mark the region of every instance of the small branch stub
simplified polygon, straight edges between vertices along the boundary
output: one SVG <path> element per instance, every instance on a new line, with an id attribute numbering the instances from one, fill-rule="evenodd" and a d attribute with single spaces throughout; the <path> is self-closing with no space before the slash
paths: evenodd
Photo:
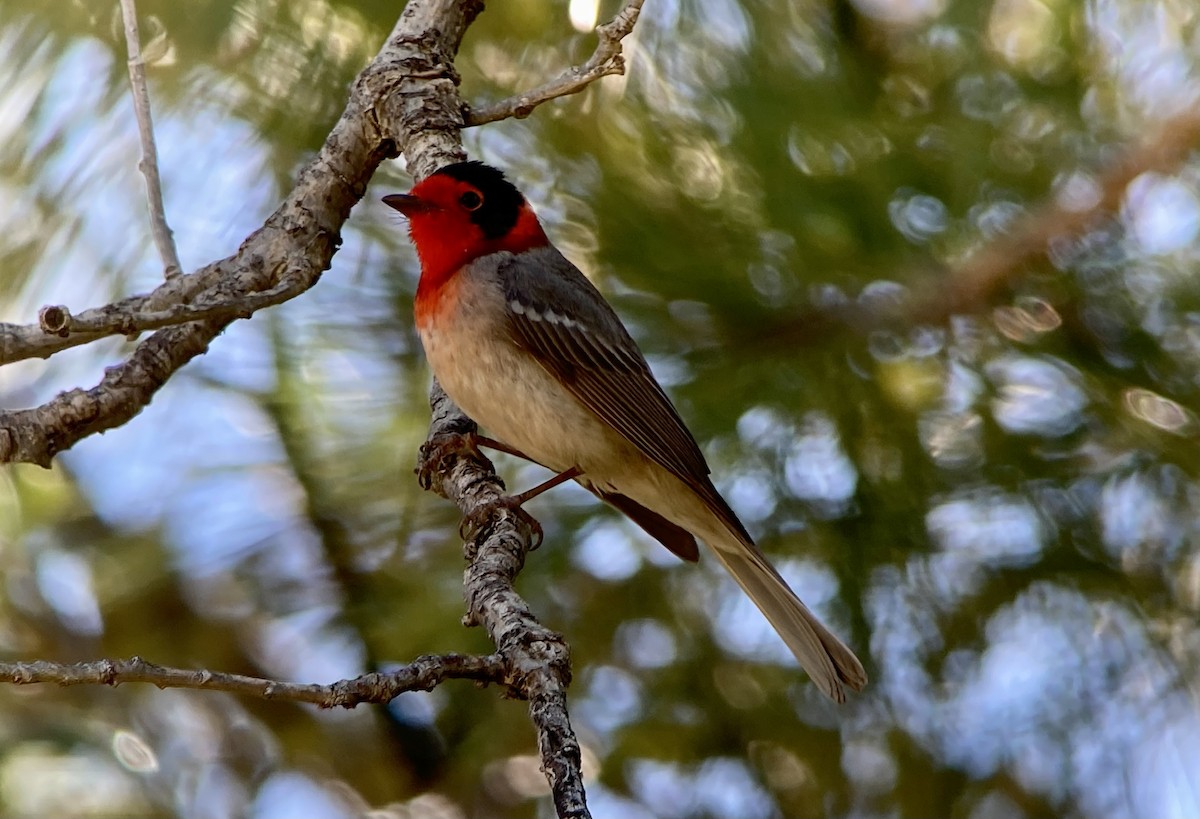
<path id="1" fill-rule="evenodd" d="M 45 333 L 62 337 L 68 337 L 70 330 L 70 325 L 72 317 L 70 311 L 63 305 L 47 305 L 40 310 L 38 316 L 40 329 Z"/>

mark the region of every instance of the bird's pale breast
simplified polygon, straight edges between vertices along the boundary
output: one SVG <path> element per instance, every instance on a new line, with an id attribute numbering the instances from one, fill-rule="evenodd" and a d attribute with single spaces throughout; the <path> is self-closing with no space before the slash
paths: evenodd
<path id="1" fill-rule="evenodd" d="M 641 458 L 640 453 L 592 414 L 533 358 L 510 339 L 506 326 L 506 303 L 498 282 L 480 275 L 470 265 L 445 284 L 433 307 L 418 312 L 418 329 L 431 369 L 449 396 L 490 435 L 518 449 L 556 472 L 578 465 L 603 487 L 603 476 L 629 458 Z"/>

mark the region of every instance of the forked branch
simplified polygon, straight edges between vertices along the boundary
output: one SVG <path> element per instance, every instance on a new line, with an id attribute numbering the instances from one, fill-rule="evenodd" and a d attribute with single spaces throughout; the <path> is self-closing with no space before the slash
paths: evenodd
<path id="1" fill-rule="evenodd" d="M 581 92 L 591 83 L 605 76 L 625 73 L 625 63 L 622 42 L 633 30 L 641 11 L 643 0 L 632 0 L 612 20 L 597 27 L 598 44 L 590 58 L 581 65 L 571 67 L 555 78 L 534 88 L 496 103 L 467 109 L 463 121 L 467 127 L 476 126 L 509 118 L 526 118 L 540 105 L 551 100 Z"/>

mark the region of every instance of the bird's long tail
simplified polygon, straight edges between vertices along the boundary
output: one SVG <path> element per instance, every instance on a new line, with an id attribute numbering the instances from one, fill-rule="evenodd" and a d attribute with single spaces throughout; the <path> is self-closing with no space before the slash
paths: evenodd
<path id="1" fill-rule="evenodd" d="M 802 667 L 824 693 L 839 703 L 845 700 L 844 684 L 857 691 L 865 686 L 867 678 L 864 668 L 853 652 L 825 627 L 788 586 L 757 548 L 740 542 L 728 543 L 731 538 L 727 535 L 712 550 L 730 574 L 762 612 L 793 653 Z"/>

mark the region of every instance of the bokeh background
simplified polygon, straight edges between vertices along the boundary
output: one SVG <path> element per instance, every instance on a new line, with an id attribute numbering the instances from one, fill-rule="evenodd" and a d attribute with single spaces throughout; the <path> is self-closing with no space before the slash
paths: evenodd
<path id="1" fill-rule="evenodd" d="M 710 561 L 686 566 L 578 488 L 561 488 L 531 504 L 547 531 L 518 584 L 544 623 L 567 634 L 574 651 L 573 717 L 585 749 L 593 814 L 624 819 L 712 817 L 1200 817 L 1198 425 L 1193 411 L 1200 387 L 1200 162 L 1137 177 L 1116 210 L 1019 267 L 998 295 L 942 323 L 804 333 L 813 310 L 869 308 L 932 276 L 945 276 L 1038 203 L 1089 207 L 1097 169 L 1199 99 L 1200 11 L 1188 0 L 649 0 L 631 44 L 630 72 L 531 116 L 466 132 L 470 154 L 506 168 L 535 204 L 555 241 L 615 303 L 702 444 L 720 487 L 795 588 L 865 659 L 872 685 L 840 709 L 821 699 L 756 611 Z M 429 652 L 487 652 L 484 634 L 460 627 L 462 557 L 453 507 L 418 488 L 411 470 L 427 426 L 427 372 L 410 322 L 417 267 L 400 219 L 377 199 L 411 184 L 400 163 L 389 164 L 352 216 L 332 268 L 306 296 L 234 325 L 127 426 L 81 442 L 48 471 L 25 465 L 0 472 L 0 655 L 68 661 L 139 654 L 157 662 L 325 683 Z M 0 816 L 330 818 L 550 817 L 525 706 L 463 683 L 348 713 L 155 688 L 0 688 Z M 394 25 L 398 4 L 367 0 L 141 0 L 169 222 L 188 270 L 228 254 L 263 220 L 338 116 L 351 81 Z M 31 322 L 46 302 L 81 309 L 154 287 L 162 273 L 148 231 L 116 2 L 0 0 L 0 321 Z M 467 100 L 490 100 L 533 85 L 592 52 L 591 26 L 620 8 L 610 0 L 495 2 L 469 31 L 458 64 Z M 2 406 L 32 406 L 71 386 L 90 386 L 130 348 L 119 338 L 0 369 Z M 496 463 L 517 489 L 545 476 L 503 456 Z"/>

